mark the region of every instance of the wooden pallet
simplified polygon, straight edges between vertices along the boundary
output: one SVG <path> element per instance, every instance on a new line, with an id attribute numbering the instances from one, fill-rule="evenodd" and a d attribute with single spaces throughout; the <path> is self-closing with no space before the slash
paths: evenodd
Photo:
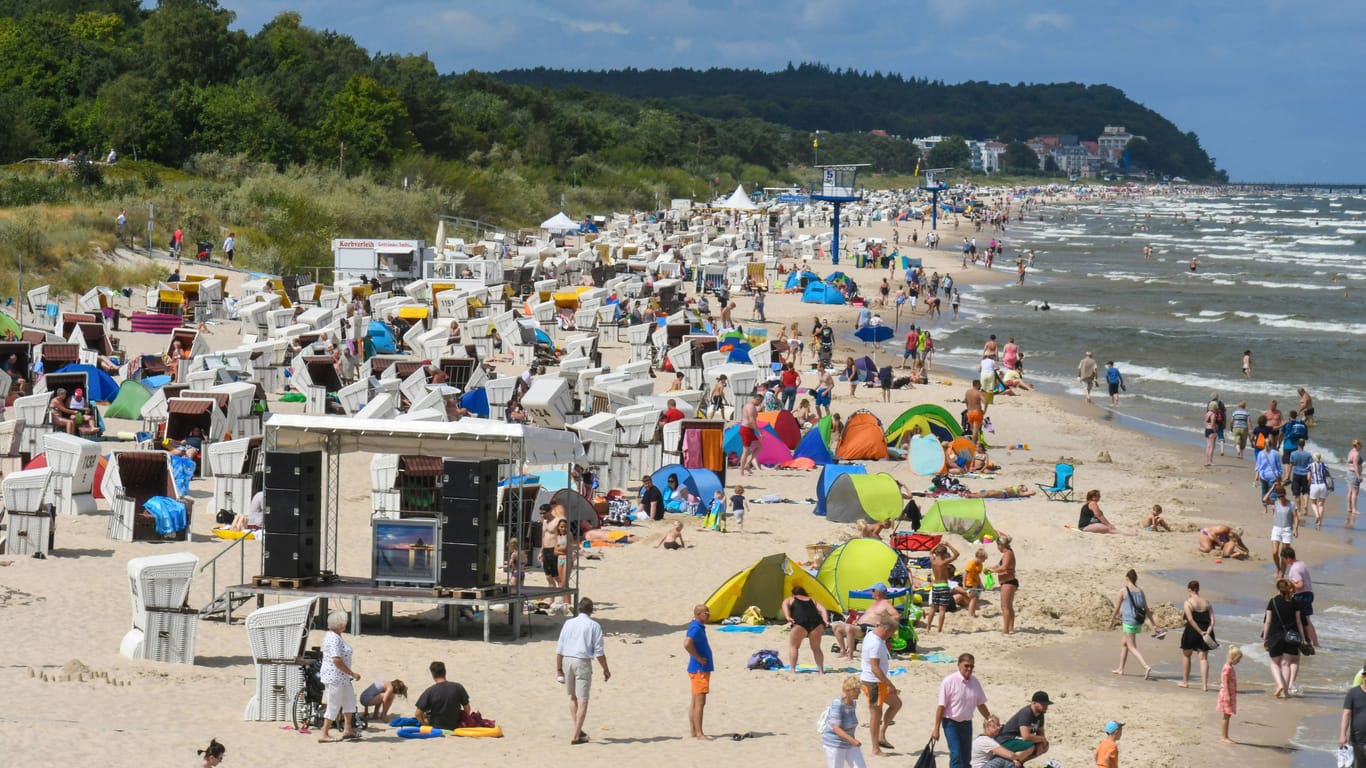
<path id="1" fill-rule="evenodd" d="M 251 584 L 255 587 L 264 587 L 278 589 L 297 589 L 314 585 L 317 581 L 317 577 L 295 577 L 291 578 L 277 577 L 253 576 Z"/>
<path id="2" fill-rule="evenodd" d="M 437 597 L 446 597 L 473 600 L 477 600 L 504 597 L 510 593 L 507 585 L 494 585 L 489 587 L 461 588 L 437 587 L 433 588 L 433 595 Z"/>

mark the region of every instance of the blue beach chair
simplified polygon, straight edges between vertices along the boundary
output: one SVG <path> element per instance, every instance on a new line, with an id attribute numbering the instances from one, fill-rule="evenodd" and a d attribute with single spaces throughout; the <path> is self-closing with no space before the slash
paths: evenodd
<path id="1" fill-rule="evenodd" d="M 1051 486 L 1043 484 L 1036 484 L 1049 500 L 1071 501 L 1073 496 L 1073 484 L 1074 468 L 1072 464 L 1060 463 L 1055 466 L 1055 478 Z"/>

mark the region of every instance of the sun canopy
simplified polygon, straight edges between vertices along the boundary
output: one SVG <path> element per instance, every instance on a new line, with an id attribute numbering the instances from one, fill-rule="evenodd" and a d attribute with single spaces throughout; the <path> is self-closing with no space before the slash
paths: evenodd
<path id="1" fill-rule="evenodd" d="M 782 410 L 760 412 L 757 417 L 758 423 L 762 425 L 769 425 L 789 449 L 795 449 L 801 440 L 801 429 L 791 411 Z"/>
<path id="2" fill-rule="evenodd" d="M 770 425 L 761 423 L 758 432 L 759 446 L 755 460 L 762 466 L 776 466 L 792 459 L 793 455 L 784 443 L 781 437 Z M 723 435 L 723 451 L 729 456 L 739 457 L 743 449 L 739 424 L 729 426 Z"/>
<path id="3" fill-rule="evenodd" d="M 840 305 L 846 303 L 843 293 L 834 286 L 828 283 L 819 281 L 813 281 L 808 284 L 802 295 L 802 302 L 831 305 Z"/>
<path id="4" fill-rule="evenodd" d="M 946 498 L 937 500 L 924 515 L 919 531 L 923 533 L 951 533 L 959 535 L 969 541 L 978 541 L 987 536 L 995 537 L 997 533 L 986 515 L 986 505 L 982 499 L 950 499 Z"/>
<path id="5" fill-rule="evenodd" d="M 742 210 L 756 210 L 757 208 L 751 200 L 744 190 L 743 185 L 737 185 L 736 190 L 725 200 L 718 207 L 723 209 Z"/>
<path id="6" fill-rule="evenodd" d="M 525 460 L 534 464 L 555 464 L 583 460 L 585 454 L 579 437 L 568 432 L 476 419 L 465 419 L 455 422 L 428 422 L 375 419 L 358 420 L 346 417 L 275 413 L 266 423 L 266 431 L 274 434 L 279 449 L 326 450 L 330 441 L 336 440 L 340 452 L 361 451 L 375 453 L 417 454 L 469 460 L 520 458 L 519 453 L 524 452 Z"/>
<path id="7" fill-rule="evenodd" d="M 580 229 L 580 224 L 567 216 L 564 212 L 559 212 L 554 216 L 547 220 L 541 223 L 541 228 L 553 233 L 576 231 Z"/>
<path id="8" fill-rule="evenodd" d="M 567 488 L 552 491 L 542 486 L 535 501 L 537 509 L 543 504 L 562 505 L 565 510 L 565 519 L 572 523 L 586 523 L 593 527 L 597 527 L 599 523 L 599 518 L 595 509 L 589 500 L 578 492 Z"/>
<path id="9" fill-rule="evenodd" d="M 95 366 L 73 363 L 65 365 L 53 373 L 59 374 L 68 373 L 86 373 L 87 390 L 86 395 L 91 402 L 110 402 L 119 394 L 120 386 L 111 376 Z"/>
<path id="10" fill-rule="evenodd" d="M 689 469 L 680 464 L 675 463 L 664 466 L 651 475 L 652 483 L 664 493 L 668 491 L 667 481 L 670 475 L 677 475 L 681 485 L 685 487 L 705 505 L 709 503 L 716 491 L 722 489 L 722 483 L 716 474 L 710 470 L 701 468 Z"/>
<path id="11" fill-rule="evenodd" d="M 828 492 L 825 500 L 826 518 L 832 522 L 851 523 L 865 518 L 875 521 L 881 521 L 898 517 L 902 508 L 902 497 L 897 481 L 885 472 L 871 475 L 857 474 L 844 474 L 837 477 Z"/>
<path id="12" fill-rule="evenodd" d="M 801 287 L 804 280 L 808 284 L 821 281 L 820 277 L 814 272 L 807 270 L 797 270 L 790 274 L 784 286 L 786 290 L 792 290 Z"/>
<path id="13" fill-rule="evenodd" d="M 823 433 L 819 425 L 810 429 L 802 438 L 793 453 L 794 458 L 807 458 L 817 465 L 824 465 L 833 464 L 835 460 L 828 448 L 828 429 Z"/>
<path id="14" fill-rule="evenodd" d="M 851 598 L 848 593 L 865 591 L 878 582 L 887 582 L 893 568 L 899 560 L 898 553 L 881 539 L 857 538 L 848 541 L 832 550 L 822 563 L 816 577 L 838 600 L 844 613 L 851 609 L 864 610 L 872 604 L 871 598 Z"/>
<path id="15" fill-rule="evenodd" d="M 906 410 L 892 422 L 885 432 L 886 443 L 890 446 L 900 445 L 908 434 L 912 433 L 916 427 L 920 427 L 920 434 L 927 436 L 933 435 L 939 441 L 949 441 L 962 436 L 961 426 L 955 418 L 944 408 L 936 404 L 926 403 L 914 406 Z"/>
<path id="16" fill-rule="evenodd" d="M 859 411 L 849 417 L 837 446 L 836 455 L 841 460 L 879 460 L 888 458 L 887 446 L 883 441 L 883 431 L 880 423 L 872 413 L 867 411 Z"/>
<path id="17" fill-rule="evenodd" d="M 792 587 L 802 586 L 811 598 L 831 611 L 841 611 L 840 603 L 829 590 L 784 553 L 764 557 L 751 566 L 729 578 L 704 602 L 710 610 L 710 620 L 717 623 L 731 616 L 740 616 L 751 605 L 759 608 L 765 618 L 774 619 L 782 616 L 781 603 L 792 594 Z"/>

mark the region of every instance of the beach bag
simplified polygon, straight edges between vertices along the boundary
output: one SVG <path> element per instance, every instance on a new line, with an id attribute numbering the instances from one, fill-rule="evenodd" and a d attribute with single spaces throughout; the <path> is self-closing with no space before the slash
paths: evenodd
<path id="1" fill-rule="evenodd" d="M 761 625 L 765 624 L 765 618 L 760 609 L 756 606 L 749 606 L 741 615 L 742 622 L 749 625 Z"/>
<path id="2" fill-rule="evenodd" d="M 921 752 L 919 757 L 915 763 L 913 768 L 937 768 L 934 750 L 935 740 L 931 738 Z"/>
<path id="3" fill-rule="evenodd" d="M 1331 493 L 1335 492 L 1335 482 L 1333 477 L 1325 467 L 1324 476 L 1327 491 Z"/>
<path id="4" fill-rule="evenodd" d="M 769 670 L 781 667 L 782 663 L 777 651 L 768 649 L 763 649 L 752 654 L 747 663 L 747 668 L 751 670 Z"/>
<path id="5" fill-rule="evenodd" d="M 1299 646 L 1304 644 L 1303 638 L 1298 630 L 1293 627 L 1286 627 L 1281 615 L 1280 605 L 1276 605 L 1276 611 L 1277 621 L 1284 627 L 1283 632 L 1283 637 L 1285 642 L 1290 645 Z"/>
<path id="6" fill-rule="evenodd" d="M 476 711 L 463 714 L 460 724 L 461 728 L 491 728 L 496 727 L 495 721 L 483 718 L 480 712 Z"/>
<path id="7" fill-rule="evenodd" d="M 905 587 L 909 582 L 910 578 L 910 574 L 904 562 L 898 559 L 888 575 L 888 583 L 895 587 Z"/>
<path id="8" fill-rule="evenodd" d="M 816 730 L 817 734 L 822 736 L 830 730 L 829 725 L 829 716 L 836 703 L 832 702 L 833 703 L 822 711 L 816 723 Z"/>

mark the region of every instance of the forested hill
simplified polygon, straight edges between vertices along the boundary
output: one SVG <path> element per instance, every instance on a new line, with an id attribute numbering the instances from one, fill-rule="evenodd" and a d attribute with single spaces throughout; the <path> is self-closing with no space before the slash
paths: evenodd
<path id="1" fill-rule="evenodd" d="M 1072 83 L 1007 85 L 972 81 L 954 85 L 897 75 L 834 70 L 819 64 L 790 65 L 777 73 L 738 69 L 570 71 L 541 68 L 501 71 L 493 76 L 510 83 L 613 93 L 636 99 L 656 100 L 680 110 L 720 119 L 751 117 L 805 131 L 862 132 L 877 129 L 909 138 L 934 135 L 957 135 L 978 139 L 1023 140 L 1045 134 L 1074 134 L 1083 140 L 1094 140 L 1107 124 L 1124 126 L 1129 132 L 1146 137 L 1153 154 L 1150 165 L 1192 179 L 1207 180 L 1219 177 L 1213 159 L 1203 150 L 1195 133 L 1184 132 L 1163 116 L 1127 98 L 1122 91 L 1110 86 Z"/>

